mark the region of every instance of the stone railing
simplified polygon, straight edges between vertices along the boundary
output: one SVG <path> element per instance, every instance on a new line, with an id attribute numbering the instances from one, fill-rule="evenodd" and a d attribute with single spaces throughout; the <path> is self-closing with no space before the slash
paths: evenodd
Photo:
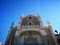
<path id="1" fill-rule="evenodd" d="M 38 24 L 37 26 L 22 26 L 23 29 L 30 29 L 35 28 L 39 28 Z"/>

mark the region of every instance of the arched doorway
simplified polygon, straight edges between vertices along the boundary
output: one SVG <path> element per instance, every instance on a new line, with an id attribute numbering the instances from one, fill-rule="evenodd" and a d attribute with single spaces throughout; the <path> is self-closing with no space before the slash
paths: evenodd
<path id="1" fill-rule="evenodd" d="M 21 45 L 43 45 L 43 40 L 42 36 L 39 32 L 35 31 L 24 31 L 26 32 L 22 32 L 20 35 L 20 42 L 19 40 L 20 44 Z"/>

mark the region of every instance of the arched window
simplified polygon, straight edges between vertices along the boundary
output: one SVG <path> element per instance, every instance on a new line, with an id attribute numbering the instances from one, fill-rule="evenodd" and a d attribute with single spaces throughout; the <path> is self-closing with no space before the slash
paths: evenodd
<path id="1" fill-rule="evenodd" d="M 30 20 L 28 23 L 28 26 L 32 26 L 33 24 Z"/>

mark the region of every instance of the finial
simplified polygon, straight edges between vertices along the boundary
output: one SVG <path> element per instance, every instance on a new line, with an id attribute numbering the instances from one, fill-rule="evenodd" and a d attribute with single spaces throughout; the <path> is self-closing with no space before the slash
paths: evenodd
<path id="1" fill-rule="evenodd" d="M 52 26 L 51 25 L 50 23 L 47 19 L 48 27 Z"/>

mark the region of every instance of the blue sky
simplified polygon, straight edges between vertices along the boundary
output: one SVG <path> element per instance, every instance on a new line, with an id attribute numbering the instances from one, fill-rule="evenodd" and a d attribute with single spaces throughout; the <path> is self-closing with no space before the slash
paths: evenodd
<path id="1" fill-rule="evenodd" d="M 22 12 L 24 15 L 25 16 L 29 15 L 27 14 L 32 14 L 36 16 L 37 16 L 38 11 L 39 12 L 42 19 L 43 24 L 46 26 L 47 26 L 47 18 L 49 20 L 52 26 L 53 32 L 56 28 L 57 29 L 59 33 L 60 31 L 60 1 L 56 0 L 0 0 L 0 28 L 2 32 L 0 35 L 0 42 L 5 43 L 6 37 L 7 39 L 8 32 L 10 28 L 12 21 L 14 21 L 14 26 L 17 26 L 18 24 L 19 19 L 21 15 Z M 55 33 L 55 32 L 54 31 L 54 33 Z"/>

